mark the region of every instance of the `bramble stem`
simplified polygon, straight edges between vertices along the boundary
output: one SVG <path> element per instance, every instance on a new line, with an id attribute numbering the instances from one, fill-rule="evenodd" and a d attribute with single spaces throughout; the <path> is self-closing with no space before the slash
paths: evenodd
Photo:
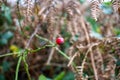
<path id="1" fill-rule="evenodd" d="M 54 47 L 54 45 L 45 45 L 45 46 L 37 48 L 38 49 L 32 50 L 27 50 L 32 53 L 33 53 L 38 51 L 47 47 Z"/>
<path id="2" fill-rule="evenodd" d="M 70 57 L 68 56 L 57 47 L 55 47 L 56 50 L 67 59 L 70 60 Z"/>
<path id="3" fill-rule="evenodd" d="M 26 61 L 25 56 L 22 57 L 24 58 L 22 58 L 24 63 L 24 67 L 25 69 L 29 80 L 31 80 L 30 73 L 29 72 L 28 65 Z"/>
<path id="4" fill-rule="evenodd" d="M 0 55 L 0 58 L 3 57 L 14 55 L 19 53 L 6 53 L 8 54 L 4 54 Z"/>
<path id="5" fill-rule="evenodd" d="M 16 69 L 15 80 L 18 80 L 18 75 L 20 64 L 22 60 L 22 56 L 20 56 L 18 61 Z"/>

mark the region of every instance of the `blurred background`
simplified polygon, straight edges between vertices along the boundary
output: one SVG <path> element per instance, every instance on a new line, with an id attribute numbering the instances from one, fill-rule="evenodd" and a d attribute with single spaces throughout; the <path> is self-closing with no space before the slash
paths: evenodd
<path id="1" fill-rule="evenodd" d="M 119 80 L 120 78 L 120 20 L 120 0 L 0 0 L 0 80 L 58 80 L 114 80 Z M 56 44 L 56 39 L 59 37 L 64 38 L 64 43 L 61 45 Z M 22 59 L 19 64 L 19 61 L 22 54 Z M 16 78 L 17 73 L 18 73 L 18 77 Z M 19 70 L 17 72 L 17 66 Z"/>

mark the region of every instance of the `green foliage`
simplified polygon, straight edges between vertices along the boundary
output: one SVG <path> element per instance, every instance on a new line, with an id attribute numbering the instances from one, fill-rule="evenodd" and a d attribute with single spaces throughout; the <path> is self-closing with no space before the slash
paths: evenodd
<path id="1" fill-rule="evenodd" d="M 74 73 L 72 72 L 67 72 L 63 79 L 61 80 L 75 80 L 74 75 Z"/>
<path id="2" fill-rule="evenodd" d="M 9 43 L 7 42 L 13 37 L 13 33 L 10 31 L 6 31 L 8 32 L 2 33 L 0 35 L 0 46 L 3 46 Z"/>
<path id="3" fill-rule="evenodd" d="M 25 26 L 25 30 L 28 31 L 30 30 L 30 26 Z"/>
<path id="4" fill-rule="evenodd" d="M 70 40 L 69 42 L 71 35 L 70 33 L 66 31 L 67 26 L 66 23 L 62 26 L 62 29 L 60 34 L 61 34 L 65 40 L 65 42 L 62 46 L 63 49 L 61 50 L 65 52 L 66 49 L 70 47 Z"/>
<path id="5" fill-rule="evenodd" d="M 11 12 L 10 8 L 3 4 L 2 3 L 1 8 L 2 14 L 1 12 L 0 16 L 3 16 L 1 17 L 0 18 L 3 18 L 1 19 L 0 20 L 4 20 L 4 22 L 7 22 L 8 24 L 12 24 Z M 3 22 L 3 21 L 2 21 L 2 22 Z"/>
<path id="6" fill-rule="evenodd" d="M 54 80 L 62 80 L 65 75 L 65 71 L 62 72 L 55 77 Z"/>
<path id="7" fill-rule="evenodd" d="M 0 46 L 6 45 L 8 42 L 6 39 L 2 38 L 1 40 L 0 38 Z"/>
<path id="8" fill-rule="evenodd" d="M 78 0 L 81 2 L 79 3 L 83 3 L 87 0 Z"/>
<path id="9" fill-rule="evenodd" d="M 116 28 L 114 28 L 113 31 L 116 36 L 120 35 L 120 29 Z"/>
<path id="10" fill-rule="evenodd" d="M 100 5 L 100 9 L 102 10 L 104 14 L 112 14 L 113 12 L 112 5 L 111 7 L 112 3 L 110 2 L 104 2 L 104 3 Z"/>
<path id="11" fill-rule="evenodd" d="M 6 80 L 5 77 L 5 72 L 8 72 L 11 67 L 11 64 L 7 61 L 3 61 L 2 65 L 1 66 L 2 72 L 0 74 L 0 80 Z"/>
<path id="12" fill-rule="evenodd" d="M 74 73 L 72 72 L 67 71 L 69 72 L 67 72 L 63 71 L 59 73 L 54 79 L 50 79 L 45 76 L 42 74 L 39 76 L 38 80 L 74 80 L 75 78 L 74 77 Z"/>
<path id="13" fill-rule="evenodd" d="M 0 74 L 0 80 L 5 80 L 5 76 L 2 74 Z"/>
<path id="14" fill-rule="evenodd" d="M 112 1 L 106 1 L 108 2 L 104 2 L 102 3 L 108 6 L 112 6 Z"/>
<path id="15" fill-rule="evenodd" d="M 2 36 L 2 38 L 6 39 L 7 40 L 11 39 L 13 37 L 13 33 L 10 31 L 5 32 Z"/>
<path id="16" fill-rule="evenodd" d="M 88 16 L 87 21 L 91 24 L 92 28 L 92 31 L 97 32 L 98 32 L 99 26 L 98 22 L 97 24 L 96 22 L 93 18 L 89 17 Z"/>
<path id="17" fill-rule="evenodd" d="M 12 29 L 7 27 L 10 27 L 12 25 L 12 21 L 11 12 L 10 8 L 4 4 L 1 5 L 0 16 L 0 31 L 4 31 L 5 32 L 0 32 L 0 46 L 3 46 L 9 43 L 7 42 L 13 37 L 13 33 L 9 30 L 7 29 Z"/>
<path id="18" fill-rule="evenodd" d="M 47 78 L 42 74 L 40 75 L 38 80 L 47 80 Z"/>
<path id="19" fill-rule="evenodd" d="M 5 61 L 4 61 L 2 65 L 4 73 L 5 72 L 7 72 L 10 68 L 11 67 L 9 62 Z"/>
<path id="20" fill-rule="evenodd" d="M 100 26 L 99 28 L 100 25 L 93 19 L 89 17 L 88 16 L 87 20 L 91 25 L 92 26 L 91 35 L 92 36 L 99 39 L 102 39 L 102 35 L 100 33 Z"/>

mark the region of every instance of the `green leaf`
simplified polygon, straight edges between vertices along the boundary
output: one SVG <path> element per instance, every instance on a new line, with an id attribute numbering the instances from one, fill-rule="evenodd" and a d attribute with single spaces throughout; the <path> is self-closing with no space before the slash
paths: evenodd
<path id="1" fill-rule="evenodd" d="M 0 80 L 5 80 L 5 76 L 2 74 L 0 74 Z"/>
<path id="2" fill-rule="evenodd" d="M 112 2 L 110 1 L 104 1 L 103 4 L 110 6 L 112 5 Z"/>
<path id="3" fill-rule="evenodd" d="M 6 61 L 4 61 L 2 65 L 3 67 L 3 71 L 5 72 L 9 70 L 10 68 L 10 63 Z"/>
<path id="4" fill-rule="evenodd" d="M 72 72 L 67 72 L 65 76 L 62 80 L 75 80 L 74 75 L 74 73 Z"/>
<path id="5" fill-rule="evenodd" d="M 98 32 L 99 28 L 100 28 L 99 25 L 98 23 L 97 25 L 97 23 L 93 18 L 89 17 L 88 16 L 87 21 L 91 24 L 92 28 L 92 31 L 97 32 Z"/>
<path id="6" fill-rule="evenodd" d="M 65 71 L 62 72 L 55 77 L 54 80 L 62 80 L 63 79 L 65 75 Z"/>
<path id="7" fill-rule="evenodd" d="M 47 80 L 47 78 L 42 74 L 40 75 L 38 80 Z"/>
<path id="8" fill-rule="evenodd" d="M 25 30 L 29 31 L 30 30 L 30 26 L 25 26 Z"/>
<path id="9" fill-rule="evenodd" d="M 114 28 L 113 30 L 114 34 L 118 35 L 116 36 L 120 35 L 120 29 L 118 28 Z"/>
<path id="10" fill-rule="evenodd" d="M 3 38 L 7 40 L 11 39 L 13 37 L 13 33 L 10 31 L 7 32 L 2 35 L 2 39 Z"/>
<path id="11" fill-rule="evenodd" d="M 6 45 L 8 42 L 8 40 L 3 38 L 1 39 L 0 40 L 0 46 Z"/>
<path id="12" fill-rule="evenodd" d="M 10 8 L 3 4 L 1 7 L 1 10 L 5 13 L 3 15 L 9 24 L 12 24 L 12 21 Z"/>

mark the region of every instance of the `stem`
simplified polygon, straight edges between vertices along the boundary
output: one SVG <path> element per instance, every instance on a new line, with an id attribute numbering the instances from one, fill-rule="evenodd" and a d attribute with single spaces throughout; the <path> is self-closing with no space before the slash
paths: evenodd
<path id="1" fill-rule="evenodd" d="M 0 54 L 0 59 L 1 57 L 10 56 L 15 54 L 19 54 L 17 53 L 9 53 L 1 55 Z"/>
<path id="2" fill-rule="evenodd" d="M 51 41 L 38 35 L 36 34 L 35 36 L 40 39 L 50 43 L 50 44 L 54 45 L 55 44 Z"/>
<path id="3" fill-rule="evenodd" d="M 20 64 L 22 60 L 22 57 L 19 57 L 19 58 L 16 69 L 15 80 L 18 80 L 18 75 Z"/>
<path id="4" fill-rule="evenodd" d="M 23 56 L 24 67 L 25 69 L 29 80 L 31 80 L 30 74 L 28 69 L 28 65 L 26 61 L 25 56 Z"/>
<path id="5" fill-rule="evenodd" d="M 67 59 L 70 60 L 69 56 L 66 55 L 66 54 L 56 47 L 55 48 L 56 50 Z"/>
<path id="6" fill-rule="evenodd" d="M 45 45 L 45 46 L 38 48 L 34 50 L 27 50 L 32 53 L 33 53 L 38 51 L 47 47 L 54 47 L 54 45 Z"/>
<path id="7" fill-rule="evenodd" d="M 29 47 L 32 40 L 38 31 L 41 24 L 38 24 L 35 29 L 35 31 L 31 34 L 30 38 L 27 43 L 25 47 L 27 49 Z"/>

